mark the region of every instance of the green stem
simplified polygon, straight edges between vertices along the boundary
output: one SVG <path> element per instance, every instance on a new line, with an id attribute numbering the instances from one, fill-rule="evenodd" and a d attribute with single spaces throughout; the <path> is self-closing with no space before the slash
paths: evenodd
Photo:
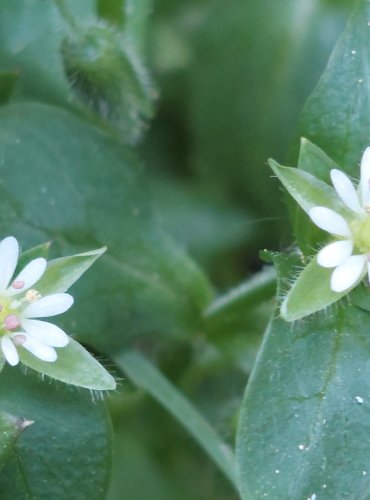
<path id="1" fill-rule="evenodd" d="M 234 288 L 222 296 L 217 298 L 204 312 L 204 316 L 206 320 L 212 320 L 222 316 L 234 313 L 237 308 L 243 307 L 243 308 L 256 306 L 274 296 L 276 289 L 276 274 L 273 267 L 267 267 L 255 275 L 249 280 Z"/>
<path id="2" fill-rule="evenodd" d="M 213 428 L 203 417 L 187 398 L 147 359 L 140 352 L 130 351 L 126 351 L 115 358 L 116 363 L 127 375 L 134 383 L 138 387 L 144 390 L 154 398 L 182 424 L 217 465 L 238 491 L 233 451 L 224 443 Z"/>

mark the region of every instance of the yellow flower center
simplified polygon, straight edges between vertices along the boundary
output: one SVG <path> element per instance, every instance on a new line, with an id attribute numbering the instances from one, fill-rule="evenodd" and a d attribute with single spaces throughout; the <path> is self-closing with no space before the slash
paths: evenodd
<path id="1" fill-rule="evenodd" d="M 370 217 L 366 217 L 365 219 L 353 221 L 351 225 L 351 229 L 353 234 L 355 246 L 360 252 L 365 254 L 370 252 Z"/>

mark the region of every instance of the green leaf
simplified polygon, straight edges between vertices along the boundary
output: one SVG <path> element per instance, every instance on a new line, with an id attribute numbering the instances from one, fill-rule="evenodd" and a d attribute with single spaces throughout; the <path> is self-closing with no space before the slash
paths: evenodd
<path id="1" fill-rule="evenodd" d="M 370 30 L 368 24 L 370 17 L 370 3 L 366 0 L 361 0 L 356 3 L 354 12 L 332 54 L 327 67 L 320 81 L 305 107 L 302 118 L 302 133 L 325 151 L 350 175 L 358 178 L 358 165 L 364 148 L 369 145 L 370 111 L 369 89 L 370 79 L 368 68 L 370 64 Z"/>
<path id="2" fill-rule="evenodd" d="M 370 344 L 368 332 L 369 314 L 351 306 L 342 304 L 338 308 L 302 320 L 292 325 L 281 320 L 276 315 L 266 332 L 264 341 L 246 390 L 239 422 L 237 441 L 237 458 L 240 474 L 240 482 L 243 500 L 267 497 L 277 499 L 297 499 L 316 498 L 326 500 L 337 498 L 366 499 L 370 490 L 370 457 L 367 446 L 370 423 L 368 416 L 370 387 L 370 367 L 369 360 Z"/>
<path id="3" fill-rule="evenodd" d="M 4 466 L 11 455 L 15 445 L 17 439 L 22 431 L 23 431 L 28 427 L 33 424 L 33 422 L 22 418 L 17 418 L 0 410 L 0 472 Z"/>
<path id="4" fill-rule="evenodd" d="M 345 217 L 350 217 L 352 213 L 341 201 L 333 188 L 327 184 L 321 181 L 312 175 L 300 169 L 288 167 L 283 167 L 273 160 L 269 160 L 269 165 L 278 178 L 282 183 L 289 193 L 307 214 L 314 206 L 324 206 L 333 210 L 339 213 Z"/>
<path id="5" fill-rule="evenodd" d="M 307 316 L 323 309 L 332 304 L 348 293 L 348 290 L 340 293 L 332 291 L 330 285 L 330 277 L 333 271 L 332 269 L 324 268 L 318 265 L 316 258 L 313 258 L 300 274 L 286 296 L 281 306 L 281 314 L 284 319 L 288 321 L 293 321 Z M 357 282 L 354 287 L 359 283 Z"/>
<path id="6" fill-rule="evenodd" d="M 52 498 L 56 500 L 104 500 L 110 473 L 111 461 L 111 425 L 104 403 L 93 400 L 89 393 L 69 389 L 60 385 L 46 383 L 30 373 L 24 375 L 16 368 L 7 367 L 0 376 L 0 407 L 6 412 L 24 417 L 35 422 L 19 436 L 10 458 L 0 473 L 1 500 L 44 500 Z"/>
<path id="7" fill-rule="evenodd" d="M 54 362 L 45 362 L 30 353 L 25 349 L 20 347 L 18 350 L 21 362 L 25 365 L 42 374 L 61 381 L 67 384 L 78 386 L 91 390 L 113 390 L 117 387 L 115 380 L 109 373 L 87 350 L 70 337 L 69 344 L 65 347 L 57 349 L 58 359 Z"/>
<path id="8" fill-rule="evenodd" d="M 146 358 L 139 353 L 134 351 L 127 351 L 115 358 L 117 365 L 121 367 L 138 387 L 142 388 L 158 401 L 162 405 L 184 426 L 233 484 L 237 489 L 235 474 L 234 459 L 231 451 L 227 445 L 223 442 L 214 430 L 195 408 L 192 405 Z"/>
<path id="9" fill-rule="evenodd" d="M 60 258 L 49 261 L 45 272 L 41 279 L 37 283 L 37 291 L 43 295 L 46 295 L 55 293 L 66 292 L 94 263 L 106 251 L 106 247 L 103 248 L 75 255 Z"/>
<path id="10" fill-rule="evenodd" d="M 5 233 L 15 234 L 24 246 L 30 246 L 40 241 L 53 240 L 61 255 L 68 255 L 105 245 L 110 249 L 96 264 L 93 271 L 86 274 L 74 287 L 75 306 L 63 318 L 63 329 L 69 333 L 76 333 L 79 339 L 105 352 L 115 352 L 136 337 L 155 334 L 186 337 L 200 330 L 202 323 L 202 312 L 209 303 L 212 293 L 208 280 L 190 258 L 167 235 L 150 209 L 144 175 L 135 156 L 123 146 L 104 133 L 71 114 L 49 106 L 23 103 L 0 108 L 0 129 L 7 132 L 0 135 L 0 175 L 3 181 L 0 187 L 0 222 Z M 32 178 L 32 188 L 25 182 L 25 178 Z"/>

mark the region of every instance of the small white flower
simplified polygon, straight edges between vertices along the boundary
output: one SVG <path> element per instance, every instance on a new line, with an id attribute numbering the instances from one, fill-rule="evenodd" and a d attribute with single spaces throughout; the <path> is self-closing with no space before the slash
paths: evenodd
<path id="1" fill-rule="evenodd" d="M 7 362 L 14 367 L 19 363 L 18 348 L 24 348 L 43 361 L 52 362 L 57 359 L 57 353 L 54 347 L 63 347 L 68 344 L 69 338 L 65 332 L 55 325 L 35 318 L 43 318 L 58 315 L 68 310 L 73 304 L 73 297 L 66 293 L 57 293 L 42 297 L 33 287 L 39 280 L 45 271 L 48 262 L 43 258 L 37 258 L 28 263 L 20 273 L 13 279 L 19 256 L 19 246 L 17 240 L 13 237 L 8 237 L 0 242 L 0 344 L 2 352 Z"/>
<path id="2" fill-rule="evenodd" d="M 317 256 L 317 261 L 320 266 L 327 268 L 334 268 L 330 284 L 332 290 L 336 292 L 343 292 L 349 290 L 367 274 L 370 280 L 370 146 L 364 152 L 361 163 L 361 176 L 357 191 L 345 173 L 336 169 L 331 170 L 330 175 L 335 190 L 342 202 L 350 209 L 353 216 L 345 218 L 329 208 L 323 207 L 315 207 L 310 210 L 309 215 L 313 222 L 320 228 L 332 234 L 336 239 L 321 250 Z"/>

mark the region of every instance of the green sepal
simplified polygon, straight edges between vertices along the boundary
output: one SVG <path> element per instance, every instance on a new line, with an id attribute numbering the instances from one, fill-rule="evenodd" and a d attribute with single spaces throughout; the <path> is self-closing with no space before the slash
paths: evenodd
<path id="1" fill-rule="evenodd" d="M 340 167 L 320 148 L 307 139 L 303 137 L 301 138 L 298 162 L 298 168 L 311 174 L 318 179 L 326 183 L 330 183 L 330 171 L 333 169 L 339 169 Z"/>
<path id="2" fill-rule="evenodd" d="M 99 249 L 83 253 L 56 259 L 49 261 L 45 273 L 36 285 L 37 291 L 43 295 L 66 292 L 96 260 L 106 251 L 106 246 Z"/>
<path id="3" fill-rule="evenodd" d="M 304 211 L 308 214 L 313 207 L 322 206 L 332 209 L 346 218 L 353 217 L 353 213 L 343 204 L 333 188 L 307 172 L 296 168 L 281 166 L 270 158 L 269 163 L 271 168 L 286 189 Z"/>
<path id="4" fill-rule="evenodd" d="M 25 365 L 32 369 L 50 377 L 68 384 L 77 386 L 92 390 L 113 390 L 117 387 L 115 380 L 109 373 L 87 350 L 70 337 L 69 344 L 65 347 L 57 349 L 58 357 L 56 361 L 51 363 L 43 361 L 31 354 L 25 349 L 21 347 L 18 350 L 21 362 Z"/>
<path id="5" fill-rule="evenodd" d="M 349 290 L 339 293 L 332 290 L 330 286 L 330 276 L 334 270 L 322 267 L 317 262 L 316 258 L 313 258 L 307 266 L 303 270 L 289 291 L 282 303 L 280 311 L 282 318 L 288 321 L 292 321 L 297 320 L 321 310 L 332 304 L 347 294 Z M 353 285 L 352 289 L 361 281 L 362 277 Z"/>
<path id="6" fill-rule="evenodd" d="M 41 257 L 47 259 L 51 243 L 50 241 L 43 243 L 21 253 L 19 257 L 16 269 L 15 274 L 18 274 L 28 263 L 37 258 Z"/>

